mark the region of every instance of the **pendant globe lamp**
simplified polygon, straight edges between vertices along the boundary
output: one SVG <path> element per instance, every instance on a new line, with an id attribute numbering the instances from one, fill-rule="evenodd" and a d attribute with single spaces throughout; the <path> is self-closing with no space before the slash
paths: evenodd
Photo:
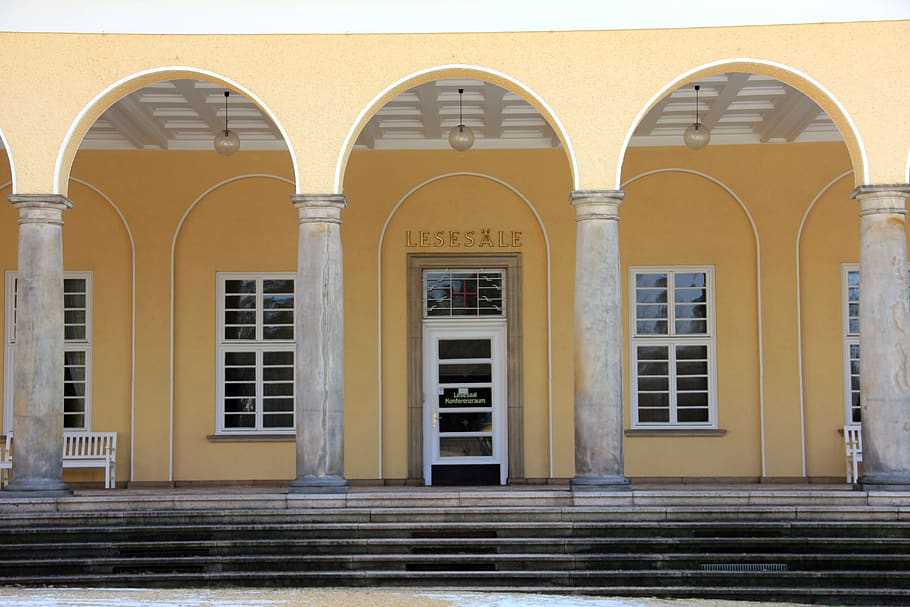
<path id="1" fill-rule="evenodd" d="M 700 123 L 698 118 L 698 114 L 699 102 L 698 104 L 700 86 L 695 84 L 694 89 L 696 93 L 695 118 L 695 122 L 687 127 L 684 133 L 684 141 L 686 146 L 693 150 L 699 150 L 705 147 L 710 142 L 710 132 L 707 127 Z"/>
<path id="2" fill-rule="evenodd" d="M 225 124 L 224 129 L 218 132 L 214 139 L 214 148 L 220 155 L 229 156 L 235 153 L 240 147 L 240 141 L 237 134 L 229 129 L 228 116 L 228 99 L 231 91 L 224 91 L 225 107 Z"/>
<path id="3" fill-rule="evenodd" d="M 450 131 L 448 138 L 449 143 L 452 148 L 457 151 L 462 152 L 471 148 L 474 142 L 474 135 L 470 128 L 464 125 L 463 120 L 462 106 L 463 88 L 458 88 L 459 98 L 459 125 Z"/>

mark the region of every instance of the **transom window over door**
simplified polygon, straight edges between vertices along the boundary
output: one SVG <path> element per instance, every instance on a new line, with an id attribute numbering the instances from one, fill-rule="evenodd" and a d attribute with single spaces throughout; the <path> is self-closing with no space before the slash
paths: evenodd
<path id="1" fill-rule="evenodd" d="M 247 274 L 219 273 L 218 348 L 218 432 L 223 433 L 293 433 L 295 426 L 295 397 L 294 374 L 295 341 L 294 337 L 294 278 L 292 274 Z"/>
<path id="2" fill-rule="evenodd" d="M 716 428 L 716 383 L 713 305 L 713 270 L 709 267 L 679 267 L 653 268 L 631 268 L 631 403 L 633 428 Z"/>
<path id="3" fill-rule="evenodd" d="M 424 272 L 424 318 L 438 318 L 505 317 L 504 273 L 503 270 L 433 270 Z"/>
<path id="4" fill-rule="evenodd" d="M 62 355 L 64 359 L 64 428 L 68 430 L 89 430 L 91 422 L 91 404 L 92 316 L 91 296 L 92 292 L 92 272 L 64 272 L 64 345 Z M 6 307 L 6 338 L 4 408 L 4 429 L 12 430 L 13 408 L 13 376 L 16 336 L 15 323 L 17 308 L 18 279 L 16 272 L 7 272 L 6 289 L 7 296 Z"/>

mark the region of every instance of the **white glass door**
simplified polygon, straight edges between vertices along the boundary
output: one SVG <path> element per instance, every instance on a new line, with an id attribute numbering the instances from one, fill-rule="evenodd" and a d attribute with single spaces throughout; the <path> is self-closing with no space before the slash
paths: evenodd
<path id="1" fill-rule="evenodd" d="M 425 483 L 430 486 L 436 479 L 458 479 L 457 484 L 471 484 L 472 477 L 476 477 L 479 484 L 489 483 L 490 475 L 498 475 L 499 485 L 507 482 L 506 416 L 507 412 L 506 351 L 506 326 L 504 321 L 460 320 L 424 323 L 424 367 Z"/>

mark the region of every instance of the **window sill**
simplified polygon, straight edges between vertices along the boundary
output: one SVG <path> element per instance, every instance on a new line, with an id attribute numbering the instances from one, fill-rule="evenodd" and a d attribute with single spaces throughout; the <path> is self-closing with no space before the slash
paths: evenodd
<path id="1" fill-rule="evenodd" d="M 213 434 L 207 436 L 207 440 L 211 442 L 296 442 L 296 435 L 292 434 L 262 433 L 256 434 Z"/>
<path id="2" fill-rule="evenodd" d="M 641 428 L 639 429 L 625 429 L 624 435 L 630 437 L 654 437 L 658 436 L 665 437 L 721 437 L 726 435 L 727 429 L 716 429 L 706 428 L 702 429 L 696 428 L 668 428 L 664 429 L 658 428 Z"/>

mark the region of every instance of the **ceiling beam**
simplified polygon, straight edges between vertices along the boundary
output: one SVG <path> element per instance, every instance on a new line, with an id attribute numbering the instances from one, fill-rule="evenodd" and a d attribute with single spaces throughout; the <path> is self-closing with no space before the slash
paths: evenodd
<path id="1" fill-rule="evenodd" d="M 820 111 L 817 105 L 809 98 L 801 92 L 788 88 L 787 96 L 767 117 L 759 134 L 761 142 L 767 142 L 773 139 L 782 139 L 788 141 L 792 141 L 798 137 L 810 122 L 817 117 Z"/>
<path id="2" fill-rule="evenodd" d="M 442 139 L 442 134 L 438 95 L 435 82 L 428 82 L 417 87 L 416 91 L 419 101 L 420 118 L 422 122 L 424 137 L 428 139 Z"/>
<path id="3" fill-rule="evenodd" d="M 650 135 L 653 130 L 656 126 L 664 111 L 667 105 L 671 100 L 672 92 L 660 99 L 645 116 L 640 122 L 635 131 L 635 135 Z"/>
<path id="4" fill-rule="evenodd" d="M 709 130 L 713 128 L 719 121 L 722 116 L 729 110 L 730 106 L 736 99 L 738 95 L 748 81 L 749 75 L 744 73 L 731 73 L 727 81 L 720 89 L 717 96 L 711 101 L 710 108 L 701 118 L 701 123 Z"/>
<path id="5" fill-rule="evenodd" d="M 161 127 L 157 121 L 150 116 L 146 108 L 129 94 L 111 106 L 105 113 L 105 117 L 110 123 L 117 130 L 134 145 L 139 149 L 144 149 L 150 147 L 156 147 L 162 149 L 168 149 L 169 138 L 167 132 Z"/>
<path id="6" fill-rule="evenodd" d="M 484 102 L 484 137 L 487 139 L 496 139 L 502 137 L 503 107 L 503 99 L 506 91 L 499 87 L 485 82 L 483 90 Z"/>

